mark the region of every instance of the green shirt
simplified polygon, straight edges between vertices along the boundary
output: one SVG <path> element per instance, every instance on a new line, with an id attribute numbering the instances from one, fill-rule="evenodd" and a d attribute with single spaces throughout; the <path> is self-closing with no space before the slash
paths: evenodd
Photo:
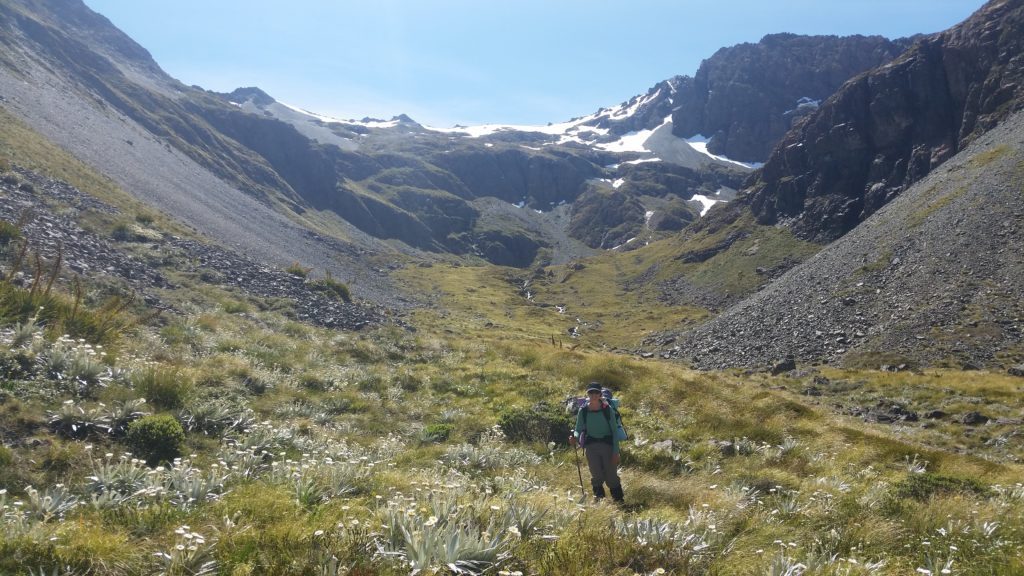
<path id="1" fill-rule="evenodd" d="M 587 405 L 578 412 L 575 433 L 576 437 L 579 438 L 582 432 L 586 430 L 588 438 L 611 438 L 612 443 L 613 453 L 619 453 L 619 441 L 615 433 L 617 426 L 615 411 L 609 407 L 607 408 L 608 418 L 605 417 L 604 410 L 591 411 Z"/>

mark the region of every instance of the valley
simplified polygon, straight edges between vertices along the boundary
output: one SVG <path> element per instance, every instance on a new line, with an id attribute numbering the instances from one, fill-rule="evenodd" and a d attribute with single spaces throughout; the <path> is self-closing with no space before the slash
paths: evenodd
<path id="1" fill-rule="evenodd" d="M 550 126 L 429 127 L 409 118 L 344 120 L 300 110 L 252 87 L 222 95 L 167 76 L 144 49 L 78 0 L 0 0 L 0 402 L 0 573 L 21 575 L 378 574 L 735 574 L 739 575 L 1012 574 L 1024 573 L 1024 308 L 1024 196 L 1024 83 L 1020 83 L 1024 4 L 1015 0 L 993 0 L 950 31 L 904 39 L 776 35 L 714 52 L 692 76 L 676 76 L 619 105 Z M 580 452 L 566 441 L 576 416 L 565 407 L 593 381 L 614 390 L 629 437 L 621 443 L 622 504 L 592 498 Z"/>

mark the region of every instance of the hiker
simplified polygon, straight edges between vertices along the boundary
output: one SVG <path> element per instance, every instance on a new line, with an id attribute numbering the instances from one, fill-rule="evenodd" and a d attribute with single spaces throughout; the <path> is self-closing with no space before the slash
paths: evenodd
<path id="1" fill-rule="evenodd" d="M 601 385 L 595 382 L 589 384 L 587 390 L 587 405 L 579 411 L 573 434 L 569 438 L 570 444 L 574 445 L 578 442 L 584 449 L 590 472 L 593 491 L 595 498 L 600 499 L 605 496 L 604 484 L 607 484 L 612 497 L 618 504 L 623 502 L 623 491 L 617 470 L 620 459 L 619 440 L 615 432 L 618 426 L 617 411 L 613 410 L 603 397 Z"/>

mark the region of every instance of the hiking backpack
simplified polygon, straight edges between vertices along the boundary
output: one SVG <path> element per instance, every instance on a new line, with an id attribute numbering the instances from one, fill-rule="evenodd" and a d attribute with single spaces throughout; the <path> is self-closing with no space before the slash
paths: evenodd
<path id="1" fill-rule="evenodd" d="M 607 388 L 602 388 L 602 409 L 608 409 L 615 414 L 616 419 L 615 434 L 616 439 L 620 441 L 628 439 L 628 435 L 625 429 L 619 409 L 619 399 L 613 397 L 612 391 Z M 588 405 L 589 401 L 587 397 L 570 397 L 566 402 L 566 411 L 575 416 Z M 610 426 L 611 422 L 610 414 L 606 413 Z"/>

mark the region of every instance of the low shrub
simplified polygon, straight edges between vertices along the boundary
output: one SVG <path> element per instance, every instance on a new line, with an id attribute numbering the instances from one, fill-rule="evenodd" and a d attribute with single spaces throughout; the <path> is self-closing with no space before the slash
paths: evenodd
<path id="1" fill-rule="evenodd" d="M 0 247 L 5 246 L 16 240 L 20 239 L 22 235 L 19 227 L 6 221 L 0 221 Z"/>
<path id="2" fill-rule="evenodd" d="M 329 378 L 322 377 L 316 374 L 310 373 L 305 373 L 299 376 L 299 385 L 304 389 L 315 392 L 324 392 L 328 390 L 332 387 L 333 383 Z"/>
<path id="3" fill-rule="evenodd" d="M 436 423 L 427 426 L 424 430 L 421 437 L 424 442 L 440 443 L 447 441 L 454 429 L 454 425 L 449 423 Z"/>
<path id="4" fill-rule="evenodd" d="M 284 270 L 288 273 L 302 278 L 306 278 L 313 269 L 304 267 L 297 262 L 293 262 Z"/>
<path id="5" fill-rule="evenodd" d="M 892 496 L 897 499 L 914 499 L 920 501 L 925 501 L 936 495 L 963 494 L 972 494 L 980 496 L 986 496 L 990 494 L 990 489 L 977 481 L 972 479 L 965 479 L 930 473 L 922 473 L 920 474 L 912 474 L 905 479 L 894 485 L 892 491 Z"/>
<path id="6" fill-rule="evenodd" d="M 185 432 L 181 425 L 172 415 L 154 415 L 140 418 L 129 425 L 126 440 L 133 454 L 143 459 L 151 466 L 165 461 L 169 462 L 180 456 L 185 437 Z"/>
<path id="7" fill-rule="evenodd" d="M 529 442 L 547 442 L 566 443 L 571 422 L 570 418 L 561 408 L 542 401 L 531 408 L 513 408 L 502 411 L 499 417 L 499 425 L 506 436 L 510 441 Z"/>
<path id="8" fill-rule="evenodd" d="M 136 235 L 134 227 L 127 223 L 120 223 L 115 226 L 111 232 L 111 237 L 115 240 L 125 242 L 129 242 L 136 239 Z"/>
<path id="9" fill-rule="evenodd" d="M 312 281 L 307 284 L 312 290 L 323 293 L 336 300 L 342 301 L 346 303 L 352 303 L 351 295 L 349 287 L 345 284 L 334 279 L 329 274 L 325 278 Z"/>

